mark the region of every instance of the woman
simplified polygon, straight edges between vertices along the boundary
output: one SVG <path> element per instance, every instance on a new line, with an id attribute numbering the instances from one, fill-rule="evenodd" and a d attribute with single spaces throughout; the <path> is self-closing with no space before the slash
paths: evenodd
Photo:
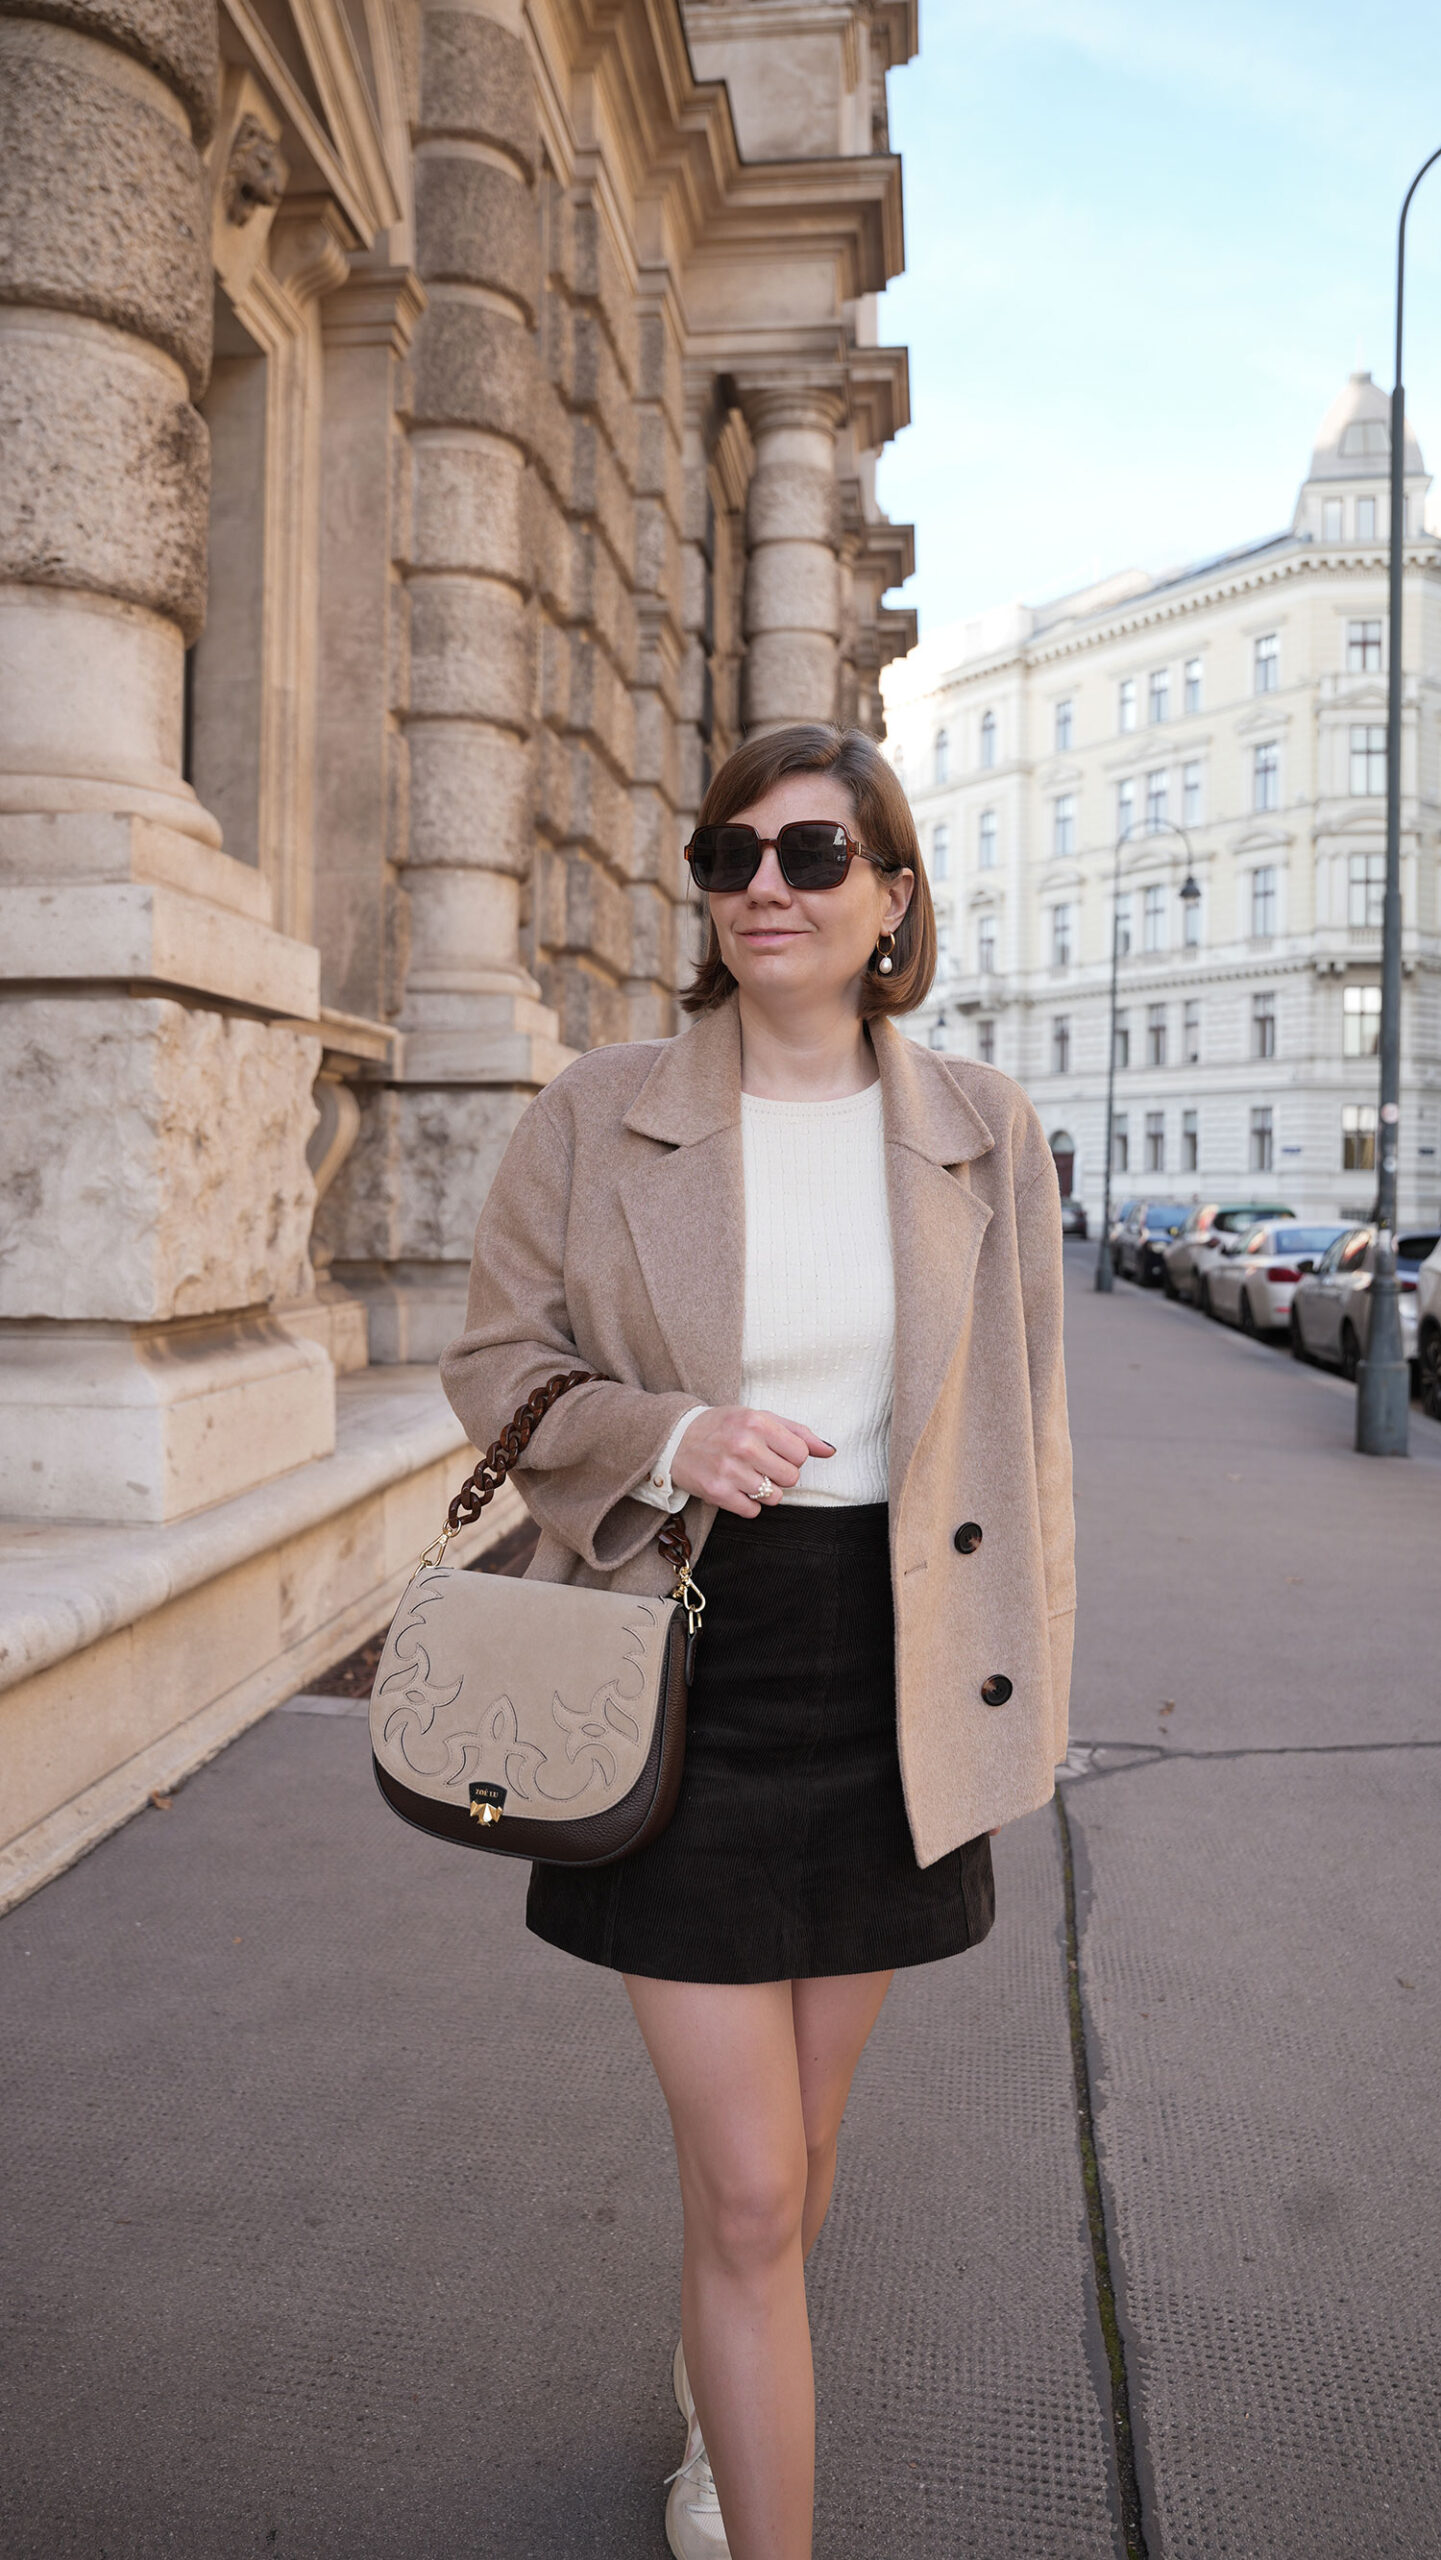
<path id="1" fill-rule="evenodd" d="M 517 1479 L 541 1530 L 535 1576 L 656 1593 L 669 1588 L 656 1513 L 684 1507 L 706 1600 L 678 1807 L 659 1839 L 609 1868 L 533 1870 L 528 1925 L 574 1955 L 621 1971 L 672 2117 L 684 2211 L 682 2337 L 673 2376 L 689 2432 L 665 2515 L 677 2560 L 806 2560 L 811 2550 L 815 2405 L 802 2263 L 827 2213 L 848 2086 L 895 1970 L 972 1947 L 992 1924 L 991 1831 L 1047 1799 L 1063 1751 L 1073 1602 L 1069 1455 L 1062 1370 L 1059 1188 L 1035 1111 L 1005 1075 L 907 1042 L 892 1020 L 922 1000 L 934 975 L 935 925 L 911 813 L 894 774 L 864 735 L 805 725 L 742 746 L 712 780 L 687 856 L 711 919 L 684 1037 L 589 1052 L 538 1097 L 515 1131 L 478 1225 L 467 1334 L 446 1354 L 445 1386 L 472 1439 L 483 1445 L 547 1375 L 579 1365 L 597 1373 L 545 1417 Z"/>

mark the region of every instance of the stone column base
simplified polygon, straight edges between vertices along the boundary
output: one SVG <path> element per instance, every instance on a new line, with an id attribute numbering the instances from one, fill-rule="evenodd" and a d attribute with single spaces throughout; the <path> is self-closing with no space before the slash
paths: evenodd
<path id="1" fill-rule="evenodd" d="M 335 1446 L 335 1375 L 326 1349 L 264 1318 L 147 1327 L 85 1324 L 13 1326 L 0 1335 L 0 1512 L 13 1519 L 138 1524 L 172 1522 L 250 1490 L 287 1470 L 329 1455 Z"/>
<path id="2" fill-rule="evenodd" d="M 407 1264 L 336 1264 L 335 1279 L 363 1306 L 368 1326 L 370 1361 L 378 1365 L 436 1363 L 447 1345 L 464 1331 L 469 1279 L 469 1263 Z"/>

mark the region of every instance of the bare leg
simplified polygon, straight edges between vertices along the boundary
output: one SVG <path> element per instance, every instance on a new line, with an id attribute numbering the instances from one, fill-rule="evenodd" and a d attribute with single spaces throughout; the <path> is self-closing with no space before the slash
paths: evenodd
<path id="1" fill-rule="evenodd" d="M 814 2482 L 814 2397 L 803 2268 L 806 2226 L 819 2230 L 834 2173 L 835 2140 L 851 2074 L 885 1993 L 889 1976 L 866 1976 L 803 1984 L 686 1985 L 627 1976 L 627 1988 L 672 2116 L 685 2219 L 682 2324 L 687 2367 L 722 2505 L 732 2560 L 810 2560 Z"/>
<path id="2" fill-rule="evenodd" d="M 893 1979 L 891 1971 L 866 1975 L 801 1979 L 792 1984 L 795 2038 L 807 2152 L 807 2184 L 802 2230 L 803 2254 L 808 2257 L 828 2212 L 836 2171 L 837 2141 L 854 2072 Z"/>

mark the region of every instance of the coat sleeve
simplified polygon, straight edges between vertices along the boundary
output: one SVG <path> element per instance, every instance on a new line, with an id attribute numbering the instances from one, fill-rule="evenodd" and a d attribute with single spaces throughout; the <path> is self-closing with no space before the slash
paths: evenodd
<path id="1" fill-rule="evenodd" d="M 1017 1195 L 1017 1230 L 1050 1645 L 1054 1759 L 1063 1759 L 1067 1748 L 1069 1694 L 1075 1607 L 1074 1532 L 1071 1454 L 1063 1358 L 1063 1267 L 1059 1188 L 1047 1148 L 1045 1164 Z"/>
<path id="2" fill-rule="evenodd" d="M 539 1099 L 525 1112 L 502 1159 L 478 1222 L 469 1287 L 466 1331 L 443 1353 L 441 1375 L 446 1394 L 474 1445 L 485 1449 L 526 1399 L 554 1373 L 588 1366 L 573 1337 L 564 1284 L 565 1247 L 571 1195 L 571 1158 L 564 1134 Z M 629 1495 L 648 1473 L 683 1415 L 695 1408 L 694 1395 L 683 1391 L 651 1393 L 635 1385 L 599 1379 L 571 1390 L 547 1414 L 515 1471 L 516 1486 L 536 1521 L 593 1568 L 609 1572 L 630 1561 L 658 1532 L 657 1512 Z"/>

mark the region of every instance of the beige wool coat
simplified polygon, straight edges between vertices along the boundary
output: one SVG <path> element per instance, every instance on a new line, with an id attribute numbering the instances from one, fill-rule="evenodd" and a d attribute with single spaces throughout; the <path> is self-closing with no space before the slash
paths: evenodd
<path id="1" fill-rule="evenodd" d="M 1036 1114 L 1017 1084 L 994 1068 L 922 1050 L 882 1018 L 871 1026 L 881 1083 L 897 1307 L 889 1489 L 900 1767 L 916 1857 L 922 1866 L 1046 1800 L 1065 1749 L 1074 1598 L 1070 1454 L 1063 1373 L 1060 1208 L 1054 1165 Z M 542 1421 L 514 1479 L 541 1532 L 533 1577 L 660 1594 L 672 1580 L 655 1544 L 662 1517 L 632 1497 L 688 1407 L 739 1401 L 743 1311 L 743 1189 L 739 1018 L 734 998 L 673 1040 L 604 1047 L 581 1056 L 535 1099 L 516 1128 L 478 1222 L 466 1330 L 441 1364 L 446 1393 L 474 1443 L 487 1446 L 522 1401 L 554 1371 L 587 1366 L 597 1379 L 566 1394 Z M 686 1510 L 700 1585 L 714 1508 L 692 1499 Z"/>

